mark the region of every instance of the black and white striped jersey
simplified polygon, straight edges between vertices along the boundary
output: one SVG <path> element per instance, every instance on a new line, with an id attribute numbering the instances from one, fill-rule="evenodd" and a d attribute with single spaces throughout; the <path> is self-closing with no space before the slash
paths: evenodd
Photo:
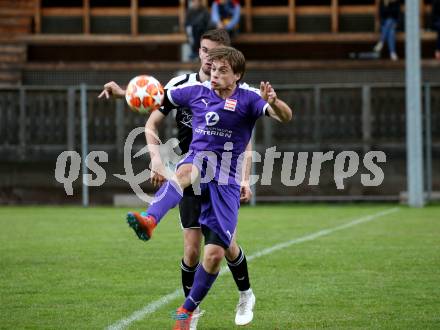
<path id="1" fill-rule="evenodd" d="M 177 109 L 175 118 L 178 131 L 177 134 L 177 138 L 179 141 L 179 146 L 183 154 L 188 152 L 189 148 L 192 138 L 192 112 L 190 108 L 182 107 Z M 168 82 L 164 88 L 167 89 L 178 86 L 183 84 L 196 82 L 200 82 L 199 73 L 192 73 L 190 74 L 185 74 L 175 77 Z M 171 107 L 162 107 L 158 110 L 166 116 L 175 109 Z"/>

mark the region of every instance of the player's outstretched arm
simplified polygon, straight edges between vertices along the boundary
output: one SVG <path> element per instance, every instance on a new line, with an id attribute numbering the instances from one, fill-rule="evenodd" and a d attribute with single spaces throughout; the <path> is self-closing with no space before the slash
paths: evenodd
<path id="1" fill-rule="evenodd" d="M 251 198 L 252 194 L 252 192 L 250 188 L 250 176 L 252 165 L 252 144 L 249 140 L 249 142 L 246 148 L 245 155 L 242 167 L 242 178 L 240 194 L 240 202 L 245 203 L 249 202 Z"/>
<path id="2" fill-rule="evenodd" d="M 275 91 L 269 82 L 260 82 L 260 92 L 263 98 L 266 99 L 269 104 L 269 106 L 267 110 L 270 116 L 271 117 L 281 122 L 286 123 L 292 120 L 292 109 L 282 100 L 278 99 L 277 95 Z"/>
<path id="3" fill-rule="evenodd" d="M 154 187 L 160 187 L 164 183 L 166 179 L 164 175 L 165 171 L 160 154 L 159 146 L 160 142 L 158 139 L 158 131 L 166 116 L 159 111 L 153 111 L 149 117 L 145 125 L 145 131 L 146 139 L 149 150 L 151 161 L 151 166 L 152 174 L 151 181 Z"/>
<path id="4" fill-rule="evenodd" d="M 98 97 L 99 98 L 105 97 L 107 99 L 111 98 L 109 97 L 111 96 L 115 98 L 123 98 L 125 95 L 125 90 L 120 87 L 116 82 L 113 81 L 106 83 L 103 90 Z"/>

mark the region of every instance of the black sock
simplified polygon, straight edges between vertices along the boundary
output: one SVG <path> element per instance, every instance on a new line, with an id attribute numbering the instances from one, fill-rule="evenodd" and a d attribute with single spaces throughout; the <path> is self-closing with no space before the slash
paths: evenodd
<path id="1" fill-rule="evenodd" d="M 186 297 L 188 296 L 193 284 L 194 280 L 195 273 L 199 264 L 199 263 L 192 267 L 187 266 L 182 259 L 181 264 L 181 271 L 182 285 L 185 296 Z"/>
<path id="2" fill-rule="evenodd" d="M 248 273 L 247 262 L 244 253 L 240 246 L 240 251 L 238 257 L 234 260 L 230 262 L 227 258 L 227 263 L 235 281 L 239 291 L 247 291 L 250 287 L 250 283 Z"/>

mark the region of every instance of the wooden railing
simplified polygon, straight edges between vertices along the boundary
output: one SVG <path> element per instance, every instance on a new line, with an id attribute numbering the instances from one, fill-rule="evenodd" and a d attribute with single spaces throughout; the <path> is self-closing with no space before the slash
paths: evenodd
<path id="1" fill-rule="evenodd" d="M 47 17 L 78 17 L 82 18 L 83 24 L 83 34 L 90 34 L 90 21 L 92 16 L 98 17 L 115 16 L 125 16 L 130 17 L 131 25 L 131 35 L 135 36 L 138 35 L 138 21 L 139 17 L 160 16 L 164 17 L 169 16 L 178 17 L 179 23 L 179 31 L 184 32 L 184 23 L 186 8 L 186 0 L 179 0 L 177 5 L 174 7 L 139 7 L 138 0 L 131 0 L 131 7 L 104 7 L 90 8 L 90 0 L 83 0 L 83 7 L 57 7 L 45 8 L 41 6 L 41 0 L 35 0 L 35 33 L 41 33 L 41 26 L 42 18 Z"/>
<path id="2" fill-rule="evenodd" d="M 0 17 L 4 17 L 15 24 L 0 26 L 3 33 L 2 38 L 11 38 L 27 44 L 139 44 L 147 42 L 157 43 L 180 44 L 185 42 L 184 25 L 186 6 L 186 0 L 175 0 L 175 6 L 141 6 L 138 0 L 131 0 L 126 7 L 97 7 L 91 6 L 92 0 L 82 0 L 82 6 L 72 7 L 46 7 L 42 5 L 42 0 L 0 0 Z M 236 40 L 237 43 L 256 43 L 263 42 L 267 43 L 276 42 L 280 43 L 297 42 L 355 42 L 360 41 L 370 42 L 375 40 L 380 29 L 378 12 L 379 0 L 371 0 L 371 4 L 363 5 L 340 5 L 340 0 L 330 0 L 328 5 L 305 5 L 297 0 L 286 0 L 280 5 L 261 6 L 255 5 L 252 0 L 242 0 L 242 31 Z M 92 18 L 108 17 L 111 23 L 111 17 L 124 17 L 129 18 L 129 26 L 125 33 L 96 33 L 92 29 Z M 81 23 L 77 33 L 67 33 L 52 31 L 46 34 L 43 30 L 43 21 L 50 18 L 77 18 Z M 140 20 L 151 17 L 175 18 L 176 30 L 166 33 L 158 31 L 148 31 L 148 34 L 139 32 Z M 341 29 L 341 17 L 355 17 L 360 15 L 369 16 L 374 22 L 374 28 L 369 28 L 368 31 L 356 32 Z M 313 16 L 327 17 L 330 24 L 327 32 L 312 33 L 298 29 L 298 20 Z M 261 33 L 254 27 L 255 19 L 265 17 L 272 18 L 277 17 L 288 23 L 285 30 L 269 33 Z M 420 0 L 420 7 L 421 27 L 425 26 L 424 18 L 429 15 L 432 6 L 424 0 Z M 436 37 L 433 32 L 424 32 L 422 34 L 422 40 L 432 40 Z M 17 28 L 16 23 L 24 20 L 28 27 Z M 397 39 L 401 40 L 405 37 L 400 34 Z"/>
<path id="3" fill-rule="evenodd" d="M 34 25 L 35 34 L 41 33 L 42 19 L 46 17 L 75 17 L 82 18 L 83 26 L 83 34 L 90 34 L 90 23 L 91 17 L 108 16 L 123 16 L 130 17 L 131 27 L 131 35 L 135 36 L 139 34 L 138 29 L 138 22 L 140 17 L 149 17 L 153 16 L 160 17 L 177 17 L 179 24 L 179 32 L 183 34 L 186 5 L 186 1 L 182 0 L 176 1 L 176 6 L 172 7 L 140 7 L 137 0 L 131 0 L 131 7 L 90 7 L 90 0 L 83 0 L 83 6 L 70 8 L 62 7 L 55 7 L 45 8 L 41 6 L 41 0 L 35 0 Z M 251 0 L 243 0 L 242 13 L 245 23 L 244 28 L 244 32 L 249 33 L 253 33 L 253 25 L 252 18 L 260 16 L 266 16 L 287 17 L 288 23 L 288 29 L 285 33 L 296 33 L 297 17 L 306 16 L 326 16 L 330 17 L 331 23 L 331 33 L 339 33 L 339 19 L 341 15 L 370 15 L 374 16 L 375 26 L 375 32 L 379 32 L 379 19 L 378 12 L 379 0 L 372 0 L 373 3 L 369 5 L 340 5 L 338 0 L 331 0 L 331 4 L 328 6 L 297 5 L 296 0 L 287 0 L 287 5 L 269 6 L 254 6 Z M 424 26 L 424 18 L 431 10 L 431 5 L 427 4 L 422 0 L 420 0 L 420 8 L 421 25 Z"/>

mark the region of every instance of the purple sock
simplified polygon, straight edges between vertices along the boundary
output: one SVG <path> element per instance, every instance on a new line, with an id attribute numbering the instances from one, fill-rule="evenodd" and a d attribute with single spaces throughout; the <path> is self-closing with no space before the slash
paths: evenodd
<path id="1" fill-rule="evenodd" d="M 219 273 L 214 274 L 210 274 L 206 272 L 202 265 L 200 265 L 197 270 L 195 276 L 193 286 L 188 296 L 185 301 L 183 306 L 186 310 L 190 311 L 194 311 L 206 295 L 217 277 Z"/>
<path id="2" fill-rule="evenodd" d="M 151 215 L 155 218 L 158 224 L 168 211 L 176 206 L 180 201 L 183 195 L 183 194 L 180 188 L 176 183 L 171 181 L 165 182 L 156 193 L 153 201 L 150 205 L 146 212 Z"/>

